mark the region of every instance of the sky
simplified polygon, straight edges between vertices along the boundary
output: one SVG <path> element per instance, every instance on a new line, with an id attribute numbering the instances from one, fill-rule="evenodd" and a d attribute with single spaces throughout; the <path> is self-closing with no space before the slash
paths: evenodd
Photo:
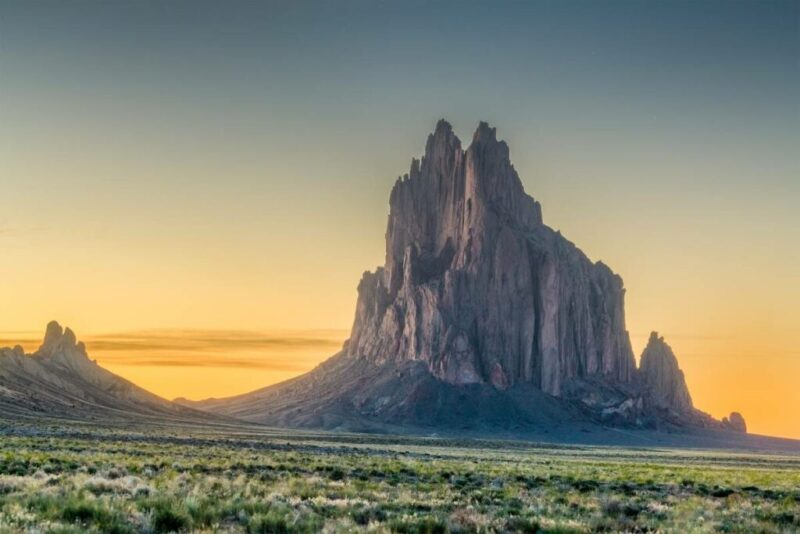
<path id="1" fill-rule="evenodd" d="M 462 140 L 469 140 L 479 120 L 489 121 L 507 143 L 526 190 L 542 203 L 545 221 L 624 278 L 628 326 L 637 355 L 653 329 L 665 336 L 680 360 L 696 406 L 718 417 L 741 410 L 753 432 L 800 438 L 800 105 L 800 5 L 796 2 L 584 2 L 562 1 L 500 2 L 57 2 L 0 0 L 0 339 L 35 349 L 49 319 L 72 327 L 102 365 L 165 397 L 203 398 L 241 393 L 299 374 L 338 350 L 353 321 L 357 284 L 362 273 L 382 263 L 389 192 L 397 176 L 406 172 L 439 118 L 448 118 Z"/>

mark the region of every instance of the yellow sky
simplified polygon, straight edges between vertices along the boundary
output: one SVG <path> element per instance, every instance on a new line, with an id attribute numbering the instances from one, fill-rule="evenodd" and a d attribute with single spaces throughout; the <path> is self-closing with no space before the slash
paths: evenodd
<path id="1" fill-rule="evenodd" d="M 426 127 L 417 125 L 403 136 L 402 146 L 377 146 L 359 158 L 334 159 L 293 146 L 285 152 L 295 157 L 259 160 L 191 157 L 182 154 L 153 160 L 112 147 L 97 154 L 59 149 L 43 158 L 27 144 L 0 157 L 0 188 L 6 201 L 0 217 L 0 303 L 0 330 L 37 338 L 48 321 L 55 319 L 88 341 L 94 357 L 114 371 L 163 396 L 200 398 L 241 393 L 299 374 L 336 351 L 335 346 L 277 349 L 273 346 L 237 350 L 233 357 L 269 361 L 264 367 L 143 365 L 140 351 L 110 350 L 94 342 L 109 333 L 150 331 L 275 332 L 334 330 L 337 346 L 352 324 L 359 277 L 383 262 L 388 193 L 397 175 L 407 170 L 409 155 L 419 155 Z M 625 279 L 627 321 L 637 356 L 652 329 L 661 332 L 676 351 L 697 407 L 718 416 L 741 410 L 753 432 L 800 437 L 800 361 L 796 341 L 800 336 L 800 219 L 791 192 L 755 186 L 723 187 L 730 172 L 756 172 L 698 152 L 667 157 L 640 145 L 622 158 L 610 150 L 572 150 L 592 144 L 577 130 L 546 138 L 531 138 L 520 125 L 498 133 L 510 143 L 512 158 L 527 190 L 542 203 L 545 223 L 559 230 L 595 260 L 602 260 Z M 459 137 L 468 138 L 475 121 L 464 121 Z M 172 348 L 158 356 L 173 358 Z M 203 145 L 196 154 L 213 150 Z"/>
<path id="2" fill-rule="evenodd" d="M 54 318 L 87 340 L 92 356 L 113 371 L 165 397 L 203 398 L 243 393 L 302 373 L 335 352 L 352 324 L 359 276 L 382 262 L 387 198 L 395 175 L 405 169 L 405 159 L 371 160 L 354 172 L 358 176 L 326 183 L 313 157 L 292 169 L 284 163 L 281 180 L 249 166 L 226 170 L 240 177 L 239 185 L 221 186 L 214 177 L 223 176 L 222 168 L 193 168 L 186 172 L 207 185 L 193 189 L 180 180 L 163 185 L 159 196 L 126 187 L 126 173 L 116 182 L 90 181 L 78 190 L 65 185 L 78 180 L 78 169 L 65 164 L 59 170 L 64 186 L 51 192 L 34 179 L 18 183 L 17 201 L 8 203 L 0 237 L 4 253 L 0 283 L 0 323 L 6 339 L 26 337 L 28 350 L 35 348 L 46 323 Z M 718 417 L 741 410 L 753 432 L 800 438 L 800 358 L 796 342 L 800 337 L 800 251 L 795 212 L 788 196 L 772 198 L 769 193 L 718 197 L 702 188 L 685 198 L 668 189 L 654 190 L 652 184 L 668 183 L 676 169 L 642 168 L 638 162 L 552 158 L 544 163 L 512 139 L 512 156 L 528 190 L 543 203 L 545 222 L 561 231 L 594 259 L 603 260 L 625 279 L 627 322 L 637 356 L 652 329 L 660 332 L 673 347 L 684 370 L 696 406 Z M 219 337 L 215 350 L 168 346 L 156 351 L 106 342 L 121 335 L 145 337 L 156 331 L 180 341 L 191 331 Z M 287 347 L 266 343 L 224 350 L 225 333 L 319 339 L 320 330 L 331 341 Z M 631 190 L 629 181 L 613 181 L 614 167 L 626 176 L 648 173 L 653 180 L 645 189 Z M 20 176 L 52 176 L 53 169 L 44 161 L 14 168 Z M 568 178 L 595 167 L 596 188 L 586 188 Z M 104 172 L 93 159 L 79 166 L 85 175 L 98 176 Z M 153 176 L 169 177 L 174 170 L 157 166 Z M 305 169 L 317 178 L 314 185 L 303 182 Z M 152 355 L 162 359 L 158 365 L 147 365 Z M 129 169 L 131 184 L 139 174 Z"/>

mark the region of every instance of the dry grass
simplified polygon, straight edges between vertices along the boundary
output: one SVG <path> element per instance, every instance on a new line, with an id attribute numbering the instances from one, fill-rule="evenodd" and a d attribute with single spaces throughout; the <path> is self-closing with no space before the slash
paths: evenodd
<path id="1" fill-rule="evenodd" d="M 231 436 L 223 435 L 110 433 L 69 436 L 55 430 L 35 437 L 3 437 L 0 441 L 0 532 L 378 532 L 795 532 L 800 530 L 800 458 L 791 456 L 583 447 L 548 447 L 478 442 L 449 443 L 426 440 L 334 436 L 330 435 Z"/>

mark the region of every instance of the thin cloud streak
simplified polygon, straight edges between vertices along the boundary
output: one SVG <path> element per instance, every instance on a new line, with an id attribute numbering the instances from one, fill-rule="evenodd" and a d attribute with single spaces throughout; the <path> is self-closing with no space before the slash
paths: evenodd
<path id="1" fill-rule="evenodd" d="M 306 370 L 323 356 L 331 355 L 341 348 L 348 332 L 343 330 L 322 330 L 259 332 L 227 330 L 151 330 L 97 335 L 83 338 L 90 356 L 103 364 L 154 367 L 219 367 L 265 369 L 284 372 L 301 372 Z M 8 335 L 0 339 L 0 346 L 22 345 L 29 352 L 35 351 L 42 341 L 27 334 L 23 337 Z"/>
<path id="2" fill-rule="evenodd" d="M 291 350 L 328 349 L 340 347 L 347 333 L 339 330 L 267 333 L 240 331 L 171 330 L 167 331 L 146 331 L 93 336 L 86 341 L 87 348 L 105 351 L 169 351 L 213 352 L 243 350 Z"/>
<path id="3" fill-rule="evenodd" d="M 309 366 L 300 361 L 295 363 L 270 359 L 210 358 L 198 358 L 187 355 L 181 357 L 163 357 L 155 356 L 145 359 L 141 359 L 133 357 L 112 358 L 104 357 L 101 363 L 115 365 L 153 367 L 181 367 L 204 368 L 217 368 L 221 367 L 234 368 L 264 369 L 283 372 L 302 372 L 308 370 Z"/>
<path id="4" fill-rule="evenodd" d="M 146 366 L 266 368 L 282 371 L 301 371 L 307 369 L 307 365 L 275 361 L 275 356 L 284 358 L 291 352 L 296 360 L 300 353 L 331 355 L 340 349 L 348 334 L 347 330 L 311 330 L 264 332 L 228 330 L 172 329 L 168 330 L 147 330 L 96 335 L 80 338 L 85 342 L 89 355 L 102 361 L 119 365 Z M 42 342 L 41 337 L 35 337 L 32 332 L 5 332 L 0 339 L 0 348 L 21 345 L 29 352 L 34 352 Z M 678 335 L 670 334 L 668 339 L 725 340 L 723 336 Z M 737 350 L 726 355 L 730 357 L 744 357 L 762 356 L 763 351 Z M 768 351 L 772 357 L 792 357 L 800 355 L 800 351 L 792 350 Z M 683 357 L 702 357 L 710 355 L 702 352 L 686 352 Z M 632 339 L 644 339 L 648 337 L 633 334 Z M 247 353 L 247 358 L 233 355 Z"/>

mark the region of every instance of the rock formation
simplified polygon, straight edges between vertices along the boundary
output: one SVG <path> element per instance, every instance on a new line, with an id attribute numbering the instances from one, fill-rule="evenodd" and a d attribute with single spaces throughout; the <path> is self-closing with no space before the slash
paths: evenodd
<path id="1" fill-rule="evenodd" d="M 547 393 L 559 396 L 565 383 L 575 377 L 600 376 L 614 382 L 630 382 L 635 376 L 635 363 L 624 321 L 624 291 L 621 278 L 600 262 L 593 263 L 569 241 L 543 224 L 540 204 L 526 194 L 510 159 L 507 144 L 497 140 L 495 129 L 482 122 L 466 151 L 446 121 L 440 121 L 428 140 L 422 161 L 412 160 L 410 172 L 397 181 L 391 193 L 385 265 L 362 277 L 352 335 L 345 351 L 351 356 L 377 362 L 412 360 L 424 362 L 434 376 L 450 384 L 488 383 L 502 390 L 519 383 L 529 383 Z"/>
<path id="2" fill-rule="evenodd" d="M 68 328 L 64 329 L 55 321 L 47 325 L 44 341 L 34 354 L 26 354 L 20 345 L 13 348 L 0 348 L 0 416 L 47 418 L 73 418 L 85 421 L 95 419 L 107 421 L 146 417 L 161 420 L 209 421 L 208 415 L 165 400 L 104 369 L 88 357 L 84 344 L 77 341 L 74 333 Z"/>
<path id="3" fill-rule="evenodd" d="M 746 433 L 747 429 L 746 423 L 742 415 L 738 412 L 733 412 L 727 417 L 723 417 L 722 422 L 723 427 L 737 432 Z"/>
<path id="4" fill-rule="evenodd" d="M 590 261 L 575 245 L 544 224 L 540 204 L 527 194 L 510 160 L 508 146 L 497 138 L 495 129 L 481 122 L 466 151 L 448 123 L 442 119 L 427 140 L 422 160 L 412 159 L 409 172 L 396 181 L 390 195 L 384 265 L 361 277 L 352 334 L 341 352 L 303 376 L 244 395 L 198 402 L 188 405 L 269 425 L 367 430 L 416 428 L 471 429 L 483 432 L 598 424 L 662 429 L 685 426 L 721 429 L 723 424 L 695 409 L 674 355 L 663 339 L 653 334 L 638 371 L 625 325 L 623 280 L 602 263 Z"/>
<path id="5" fill-rule="evenodd" d="M 641 356 L 639 369 L 642 385 L 649 401 L 658 407 L 673 410 L 679 413 L 690 413 L 693 409 L 693 405 L 683 373 L 679 367 L 677 359 L 669 345 L 656 332 L 652 332 L 647 345 Z"/>

